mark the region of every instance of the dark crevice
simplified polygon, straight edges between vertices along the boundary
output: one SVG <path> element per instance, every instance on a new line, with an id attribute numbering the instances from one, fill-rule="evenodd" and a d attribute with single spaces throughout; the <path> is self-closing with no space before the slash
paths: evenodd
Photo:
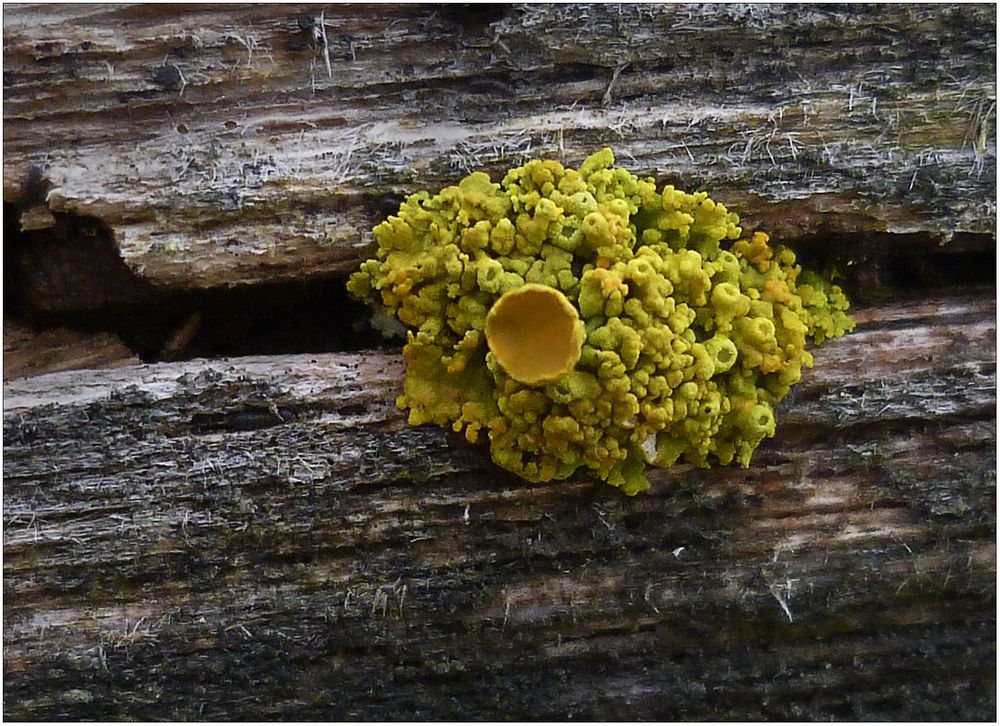
<path id="1" fill-rule="evenodd" d="M 854 306 L 873 305 L 890 301 L 924 296 L 947 290 L 968 289 L 996 286 L 996 240 L 989 234 L 957 234 L 945 242 L 935 235 L 924 233 L 905 234 L 873 233 L 843 235 L 812 235 L 793 240 L 780 240 L 796 252 L 798 262 L 805 269 L 822 270 L 844 289 Z"/>
<path id="2" fill-rule="evenodd" d="M 39 202 L 34 198 L 26 205 L 4 204 L 4 299 L 6 319 L 37 331 L 62 327 L 82 333 L 113 333 L 144 362 L 212 357 L 332 352 L 399 347 L 402 339 L 388 339 L 371 326 L 371 310 L 346 294 L 346 276 L 198 290 L 164 290 L 140 278 L 122 261 L 108 228 L 97 219 L 69 214 L 50 214 L 41 208 L 42 229 L 20 230 L 21 213 Z M 945 244 L 930 234 L 878 234 L 858 235 L 820 235 L 781 241 L 794 249 L 803 268 L 825 270 L 846 292 L 856 307 L 941 294 L 960 288 L 982 290 L 995 288 L 995 240 L 989 235 L 957 235 Z M 388 195 L 371 211 L 374 219 L 398 209 L 398 196 Z"/>
<path id="3" fill-rule="evenodd" d="M 19 229 L 21 208 L 4 204 L 4 318 L 37 331 L 63 327 L 86 334 L 113 333 L 144 362 L 210 357 L 331 352 L 383 347 L 398 347 L 402 342 L 386 338 L 370 326 L 368 307 L 348 296 L 344 276 L 329 276 L 307 280 L 193 290 L 161 289 L 136 276 L 120 258 L 109 229 L 96 218 L 56 213 L 54 226 L 26 232 Z"/>
<path id="4" fill-rule="evenodd" d="M 503 3 L 449 3 L 433 7 L 433 11 L 427 22 L 429 24 L 432 18 L 439 18 L 443 21 L 452 25 L 457 30 L 468 36 L 484 35 L 488 34 L 490 27 L 504 18 L 512 8 L 508 5 Z"/>
<path id="5" fill-rule="evenodd" d="M 331 352 L 383 347 L 399 347 L 402 341 L 387 339 L 369 326 L 367 307 L 347 297 L 344 278 L 331 277 L 299 282 L 271 283 L 244 287 L 156 293 L 135 303 L 111 305 L 83 312 L 48 312 L 17 305 L 18 319 L 36 329 L 63 327 L 86 333 L 111 332 L 145 362 L 196 358 Z"/>
<path id="6" fill-rule="evenodd" d="M 5 234 L 4 261 L 5 304 L 8 312 L 25 319 L 65 315 L 92 316 L 101 312 L 143 303 L 152 298 L 155 290 L 151 284 L 138 278 L 125 264 L 120 257 L 107 227 L 95 218 L 70 214 L 46 213 L 43 207 L 33 207 L 42 211 L 39 228 L 21 232 L 19 221 L 23 210 L 4 204 Z"/>

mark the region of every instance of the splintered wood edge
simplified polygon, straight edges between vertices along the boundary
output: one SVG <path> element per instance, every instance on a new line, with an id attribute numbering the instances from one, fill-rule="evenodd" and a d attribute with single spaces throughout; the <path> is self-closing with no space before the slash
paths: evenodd
<path id="1" fill-rule="evenodd" d="M 950 9 L 886 6 L 875 21 L 863 12 L 783 9 L 746 20 L 742 10 L 708 6 L 696 12 L 685 6 L 592 6 L 582 15 L 569 6 L 513 7 L 475 34 L 466 35 L 431 10 L 385 6 L 326 9 L 326 22 L 338 28 L 331 75 L 324 70 L 299 17 L 307 8 L 231 8 L 223 5 L 191 11 L 119 6 L 99 14 L 70 7 L 15 6 L 5 16 L 5 120 L 4 199 L 18 204 L 35 182 L 47 181 L 49 211 L 96 217 L 109 227 L 123 259 L 136 274 L 165 287 L 195 288 L 341 274 L 354 268 L 372 247 L 371 226 L 407 193 L 450 185 L 472 170 L 487 170 L 497 182 L 507 168 L 548 156 L 572 166 L 605 145 L 614 147 L 620 165 L 694 191 L 707 191 L 750 223 L 781 237 L 868 231 L 919 232 L 946 239 L 956 232 L 992 233 L 996 160 L 991 119 L 992 35 L 971 30 L 996 21 L 986 8 L 966 6 L 962 24 L 943 22 Z M 822 69 L 807 82 L 765 51 L 778 43 L 802 65 Z M 27 226 L 49 223 L 31 198 Z M 809 40 L 824 28 L 837 36 L 829 45 Z M 726 48 L 725 60 L 702 53 L 704 47 Z M 948 62 L 923 57 L 933 45 Z"/>

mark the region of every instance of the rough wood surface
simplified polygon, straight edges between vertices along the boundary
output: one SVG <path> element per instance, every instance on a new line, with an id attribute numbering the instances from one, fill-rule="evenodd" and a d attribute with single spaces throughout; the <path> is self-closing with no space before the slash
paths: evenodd
<path id="1" fill-rule="evenodd" d="M 3 327 L 3 376 L 5 380 L 65 370 L 96 369 L 138 364 L 140 360 L 114 336 L 107 333 L 99 333 L 90 335 L 63 328 L 39 331 L 5 320 Z"/>
<path id="2" fill-rule="evenodd" d="M 601 5 L 597 6 L 21 5 L 4 7 L 4 171 L 6 304 L 5 349 L 20 357 L 4 384 L 4 717 L 11 719 L 994 719 L 996 547 L 995 6 Z M 476 167 L 498 176 L 509 166 L 542 155 L 574 165 L 605 144 L 633 171 L 692 190 L 703 189 L 809 256 L 833 261 L 858 301 L 858 332 L 823 346 L 749 470 L 679 467 L 654 473 L 652 492 L 633 498 L 583 478 L 545 487 L 526 485 L 492 465 L 487 452 L 433 427 L 409 428 L 393 404 L 403 373 L 398 350 L 279 355 L 57 372 L 11 380 L 49 365 L 105 365 L 96 346 L 37 354 L 57 338 L 24 335 L 23 321 L 111 330 L 148 361 L 218 352 L 251 327 L 299 351 L 350 348 L 341 276 L 370 252 L 370 228 L 412 190 L 444 186 Z"/>
<path id="3" fill-rule="evenodd" d="M 400 194 L 449 184 L 466 171 L 484 167 L 497 178 L 509 165 L 542 155 L 574 164 L 603 145 L 614 146 L 622 165 L 693 191 L 705 188 L 756 225 L 784 236 L 844 232 L 926 232 L 947 240 L 957 232 L 994 233 L 996 209 L 995 63 L 996 11 L 992 5 L 796 6 L 628 4 L 588 6 L 199 6 L 21 5 L 4 9 L 4 201 L 17 205 L 25 229 L 45 229 L 61 212 L 91 217 L 110 230 L 126 265 L 152 283 L 183 288 L 294 279 L 350 270 L 367 250 L 372 223 L 398 205 Z"/>
<path id="4" fill-rule="evenodd" d="M 431 427 L 409 428 L 393 405 L 403 372 L 396 352 L 198 361 L 46 375 L 5 384 L 4 710 L 6 718 L 563 719 L 991 719 L 995 714 L 995 303 L 991 290 L 857 310 L 858 332 L 825 345 L 750 468 L 661 470 L 650 493 L 632 498 L 582 478 L 551 486 L 528 486 L 491 465 L 487 453 Z"/>

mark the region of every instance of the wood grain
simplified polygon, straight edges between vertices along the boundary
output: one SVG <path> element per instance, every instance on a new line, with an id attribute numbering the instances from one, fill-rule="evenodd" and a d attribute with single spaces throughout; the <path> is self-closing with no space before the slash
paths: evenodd
<path id="1" fill-rule="evenodd" d="M 402 372 L 399 354 L 375 352 L 186 362 L 44 375 L 5 384 L 5 715 L 9 718 L 187 718 L 380 719 L 990 718 L 995 708 L 995 303 L 991 296 L 972 295 L 861 309 L 858 332 L 823 346 L 779 421 L 778 436 L 760 448 L 749 469 L 678 467 L 653 473 L 651 493 L 630 498 L 583 477 L 548 486 L 529 486 L 493 466 L 487 453 L 433 427 L 408 428 L 393 404 Z"/>
<path id="2" fill-rule="evenodd" d="M 5 380 L 65 370 L 95 369 L 139 364 L 139 359 L 114 336 L 106 333 L 89 335 L 63 328 L 38 331 L 5 320 L 3 331 L 3 376 Z"/>
<path id="3" fill-rule="evenodd" d="M 990 5 L 877 7 L 627 5 L 589 6 L 176 6 L 21 5 L 4 13 L 4 200 L 24 208 L 27 228 L 38 224 L 38 205 L 95 219 L 108 228 L 127 266 L 154 284 L 181 288 L 244 284 L 346 272 L 368 253 L 372 225 L 397 207 L 403 193 L 446 186 L 473 169 L 486 169 L 498 180 L 508 167 L 543 155 L 574 165 L 606 144 L 615 148 L 621 165 L 692 191 L 703 189 L 740 212 L 750 225 L 788 236 L 866 232 L 927 233 L 946 241 L 959 232 L 992 234 L 995 226 L 995 13 Z"/>
<path id="4" fill-rule="evenodd" d="M 996 717 L 996 8 L 989 5 L 796 6 L 792 5 L 48 5 L 4 7 L 4 98 L 5 336 L 4 431 L 4 717 L 13 720 L 990 720 Z M 631 171 L 690 191 L 703 190 L 843 280 L 856 304 L 857 332 L 817 349 L 816 362 L 778 412 L 778 434 L 760 448 L 748 469 L 676 467 L 653 472 L 651 492 L 632 498 L 582 476 L 551 486 L 530 486 L 492 465 L 487 451 L 435 427 L 410 428 L 394 405 L 404 371 L 398 350 L 359 350 L 341 279 L 372 251 L 371 228 L 413 190 L 441 188 L 477 168 L 494 175 L 531 158 L 556 158 L 571 166 L 607 144 Z M 286 355 L 182 360 L 202 350 L 218 356 L 254 326 Z M 133 366 L 112 333 L 146 359 L 179 361 Z"/>

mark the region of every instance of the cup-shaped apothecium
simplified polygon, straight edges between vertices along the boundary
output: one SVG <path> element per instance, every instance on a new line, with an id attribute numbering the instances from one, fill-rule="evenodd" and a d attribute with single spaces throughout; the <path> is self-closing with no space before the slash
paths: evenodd
<path id="1" fill-rule="evenodd" d="M 572 370 L 579 360 L 586 335 L 583 324 L 575 307 L 558 289 L 544 285 L 529 283 L 500 297 L 491 309 L 486 319 L 485 332 L 488 345 L 498 364 L 514 379 L 524 384 L 533 385 L 552 381 Z"/>

